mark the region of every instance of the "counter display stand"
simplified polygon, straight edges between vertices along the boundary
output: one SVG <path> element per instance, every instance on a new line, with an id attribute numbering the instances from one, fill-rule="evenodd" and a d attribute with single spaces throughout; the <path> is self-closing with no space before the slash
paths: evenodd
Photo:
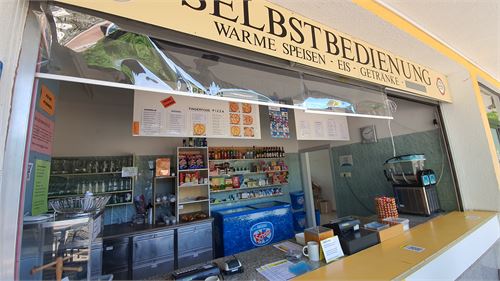
<path id="1" fill-rule="evenodd" d="M 121 177 L 122 167 L 129 167 L 134 166 L 134 158 L 132 154 L 127 156 L 109 156 L 87 157 L 54 157 L 51 161 L 51 173 L 49 183 L 48 199 L 64 198 L 72 196 L 83 195 L 86 191 L 90 191 L 95 195 L 110 194 L 111 198 L 106 206 L 115 206 L 133 204 L 134 177 Z"/>
<path id="2" fill-rule="evenodd" d="M 288 184 L 288 167 L 285 162 L 285 156 L 283 148 L 273 147 L 233 147 L 229 148 L 217 147 L 211 147 L 209 164 L 210 170 L 209 176 L 210 180 L 211 205 L 229 204 L 237 202 L 281 196 L 283 195 L 283 187 Z M 226 196 L 220 196 L 223 192 Z"/>
<path id="3" fill-rule="evenodd" d="M 210 216 L 210 197 L 208 171 L 208 147 L 177 147 L 177 169 L 178 173 L 177 182 L 177 222 L 182 223 L 205 219 Z"/>
<path id="4" fill-rule="evenodd" d="M 153 200 L 152 206 L 153 216 L 153 224 L 165 223 L 166 224 L 176 224 L 178 220 L 177 213 L 178 206 L 177 205 L 177 199 L 175 183 L 176 176 L 155 176 L 153 180 L 152 200 Z M 164 186 L 167 185 L 172 184 L 172 188 L 170 190 Z"/>

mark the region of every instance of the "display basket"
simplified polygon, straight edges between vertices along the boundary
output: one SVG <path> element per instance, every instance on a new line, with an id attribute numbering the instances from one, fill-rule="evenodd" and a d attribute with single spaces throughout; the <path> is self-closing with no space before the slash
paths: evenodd
<path id="1" fill-rule="evenodd" d="M 51 200 L 49 202 L 50 206 L 54 209 L 55 212 L 65 214 L 82 214 L 95 213 L 99 212 L 104 209 L 111 196 L 108 194 L 104 195 L 96 195 L 98 196 L 90 195 L 74 197 L 68 197 Z"/>

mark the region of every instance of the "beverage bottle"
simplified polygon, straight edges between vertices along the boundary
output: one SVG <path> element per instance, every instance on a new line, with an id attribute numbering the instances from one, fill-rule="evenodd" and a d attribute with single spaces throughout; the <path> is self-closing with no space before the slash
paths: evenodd
<path id="1" fill-rule="evenodd" d="M 147 206 L 148 218 L 148 224 L 153 224 L 153 207 L 151 203 L 151 200 L 150 200 Z"/>

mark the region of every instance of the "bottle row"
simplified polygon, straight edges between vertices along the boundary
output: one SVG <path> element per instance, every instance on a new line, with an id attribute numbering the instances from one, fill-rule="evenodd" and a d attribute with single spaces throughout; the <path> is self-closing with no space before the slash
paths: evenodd
<path id="1" fill-rule="evenodd" d="M 282 188 L 271 188 L 267 189 L 250 191 L 239 192 L 234 194 L 229 195 L 224 198 L 211 198 L 211 204 L 217 204 L 228 203 L 234 201 L 254 199 L 282 195 Z"/>
<path id="2" fill-rule="evenodd" d="M 49 183 L 49 189 L 48 196 L 75 195 L 80 195 L 85 194 L 86 191 L 89 191 L 95 194 L 101 193 L 105 193 L 125 191 L 131 190 L 132 188 L 131 178 L 113 178 L 109 179 L 81 180 L 51 180 Z"/>
<path id="3" fill-rule="evenodd" d="M 67 174 L 90 173 L 104 173 L 121 172 L 123 167 L 128 167 L 132 166 L 132 157 L 121 157 L 117 158 L 98 159 L 86 158 L 67 158 L 69 159 L 56 158 L 52 159 L 51 164 L 51 174 Z"/>
<path id="4" fill-rule="evenodd" d="M 209 159 L 212 160 L 238 159 L 249 159 L 272 158 L 281 158 L 285 156 L 285 152 L 283 147 L 257 147 L 253 146 L 252 148 L 211 148 L 209 152 Z"/>
<path id="5" fill-rule="evenodd" d="M 207 139 L 205 138 L 193 138 L 191 137 L 187 139 L 183 139 L 183 147 L 207 147 Z"/>

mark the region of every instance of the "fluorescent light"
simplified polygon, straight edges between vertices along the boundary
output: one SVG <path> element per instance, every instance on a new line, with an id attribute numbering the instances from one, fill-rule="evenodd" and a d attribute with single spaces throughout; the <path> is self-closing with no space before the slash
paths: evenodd
<path id="1" fill-rule="evenodd" d="M 305 113 L 315 114 L 332 115 L 341 116 L 358 117 L 365 118 L 382 119 L 386 119 L 391 120 L 394 118 L 391 116 L 381 116 L 365 114 L 348 113 L 338 112 L 327 111 L 311 110 L 307 110 L 306 108 Z"/>

